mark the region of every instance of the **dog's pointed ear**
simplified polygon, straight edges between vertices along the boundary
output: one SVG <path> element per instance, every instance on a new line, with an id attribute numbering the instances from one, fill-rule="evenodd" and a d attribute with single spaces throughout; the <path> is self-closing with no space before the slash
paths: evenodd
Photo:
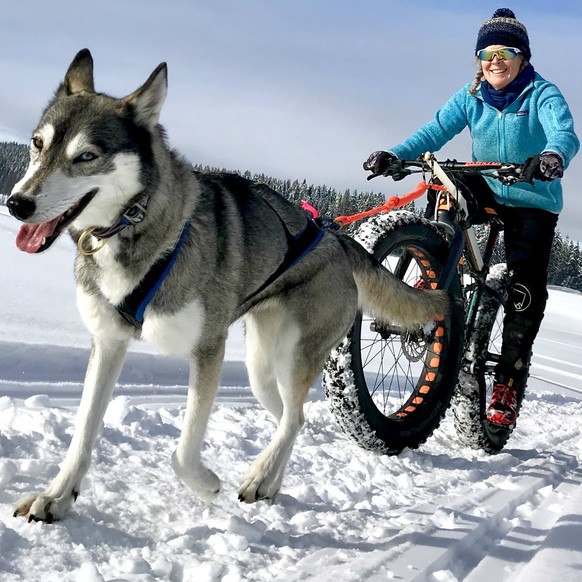
<path id="1" fill-rule="evenodd" d="M 133 106 L 135 111 L 137 121 L 149 128 L 152 129 L 156 126 L 159 120 L 161 109 L 165 100 L 167 92 L 167 67 L 166 63 L 161 63 L 154 71 L 143 85 L 136 91 L 124 98 L 125 102 Z"/>
<path id="2" fill-rule="evenodd" d="M 94 93 L 93 59 L 89 49 L 83 49 L 77 53 L 66 73 L 64 80 L 58 89 L 56 95 L 57 98 L 83 92 Z"/>

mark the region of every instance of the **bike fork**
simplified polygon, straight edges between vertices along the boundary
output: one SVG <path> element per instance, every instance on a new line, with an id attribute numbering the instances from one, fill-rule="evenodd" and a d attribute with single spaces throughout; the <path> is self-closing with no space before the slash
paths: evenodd
<path id="1" fill-rule="evenodd" d="M 485 287 L 486 278 L 488 274 L 493 252 L 496 245 L 501 228 L 499 224 L 492 221 L 483 254 L 483 270 L 473 273 L 476 280 L 476 286 L 467 304 L 466 329 L 468 334 L 472 333 L 478 306 L 480 305 Z"/>
<path id="2" fill-rule="evenodd" d="M 480 305 L 485 291 L 486 279 L 494 249 L 496 245 L 501 227 L 498 223 L 492 222 L 490 226 L 490 231 L 488 236 L 483 254 L 483 262 L 484 266 L 482 270 L 478 272 L 474 272 L 473 275 L 476 280 L 472 285 L 469 298 L 467 302 L 465 322 L 465 337 L 470 338 L 473 332 L 478 309 Z M 472 373 L 472 368 L 473 362 L 464 358 L 463 369 L 465 372 Z"/>
<path id="3" fill-rule="evenodd" d="M 450 248 L 448 258 L 438 283 L 437 288 L 440 289 L 448 290 L 454 277 L 457 276 L 458 265 L 462 255 L 464 246 L 464 238 L 463 233 L 458 223 L 454 222 L 447 225 L 451 227 L 453 232 L 449 242 Z"/>

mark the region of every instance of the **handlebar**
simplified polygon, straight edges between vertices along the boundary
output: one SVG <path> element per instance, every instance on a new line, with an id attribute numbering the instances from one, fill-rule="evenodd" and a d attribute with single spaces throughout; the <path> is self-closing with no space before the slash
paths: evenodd
<path id="1" fill-rule="evenodd" d="M 426 154 L 415 160 L 410 160 L 396 159 L 383 174 L 373 174 L 367 177 L 368 180 L 380 176 L 390 176 L 397 180 L 414 173 L 427 172 L 432 172 L 435 163 L 448 174 L 453 174 L 467 172 L 478 172 L 498 180 L 505 185 L 509 185 L 519 182 L 527 182 L 532 183 L 530 179 L 524 177 L 523 172 L 524 165 L 519 163 L 489 162 L 461 162 L 454 160 L 437 161 L 432 154 Z"/>

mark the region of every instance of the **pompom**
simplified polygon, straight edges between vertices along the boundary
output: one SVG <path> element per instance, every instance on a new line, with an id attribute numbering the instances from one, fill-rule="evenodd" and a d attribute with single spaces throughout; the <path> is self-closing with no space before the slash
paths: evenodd
<path id="1" fill-rule="evenodd" d="M 503 17 L 507 18 L 516 19 L 516 17 L 514 13 L 511 9 L 505 8 L 500 8 L 495 11 L 492 17 L 493 18 L 499 18 Z"/>

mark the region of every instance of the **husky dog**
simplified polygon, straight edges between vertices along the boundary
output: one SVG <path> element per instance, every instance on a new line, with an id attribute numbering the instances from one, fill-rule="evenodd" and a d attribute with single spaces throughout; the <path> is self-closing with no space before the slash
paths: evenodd
<path id="1" fill-rule="evenodd" d="M 77 53 L 33 135 L 30 146 L 30 164 L 23 178 L 16 184 L 7 203 L 11 214 L 24 223 L 17 237 L 18 248 L 29 253 L 44 252 L 65 229 L 79 245 L 75 265 L 79 312 L 92 335 L 92 349 L 73 438 L 61 470 L 44 493 L 30 495 L 19 501 L 14 515 L 50 522 L 63 518 L 79 493 L 82 479 L 89 468 L 92 448 L 132 338 L 145 339 L 166 354 L 188 358 L 191 367 L 184 425 L 171 463 L 176 474 L 198 497 L 207 500 L 219 491 L 219 478 L 201 461 L 201 445 L 218 384 L 229 326 L 244 315 L 247 347 L 246 362 L 253 394 L 278 422 L 272 441 L 251 465 L 239 489 L 239 500 L 249 503 L 276 495 L 297 434 L 304 421 L 303 406 L 308 390 L 320 373 L 330 351 L 347 334 L 359 307 L 382 320 L 411 328 L 437 319 L 449 309 L 446 292 L 413 289 L 400 282 L 351 238 L 319 229 L 307 215 L 271 189 L 230 174 L 200 174 L 166 143 L 164 131 L 158 122 L 167 87 L 167 66 L 162 62 L 141 87 L 121 100 L 95 91 L 91 53 L 85 49 Z"/>

